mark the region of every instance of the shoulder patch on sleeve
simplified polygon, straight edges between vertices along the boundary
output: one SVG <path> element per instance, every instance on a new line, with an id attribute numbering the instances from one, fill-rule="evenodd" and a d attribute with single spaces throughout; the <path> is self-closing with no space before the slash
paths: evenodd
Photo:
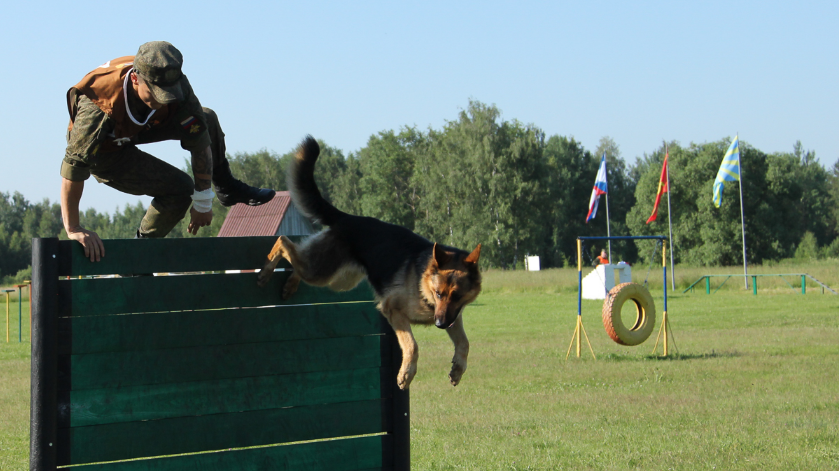
<path id="1" fill-rule="evenodd" d="M 195 116 L 190 116 L 184 120 L 180 123 L 183 129 L 187 131 L 188 133 L 193 134 L 200 132 L 202 128 Z"/>

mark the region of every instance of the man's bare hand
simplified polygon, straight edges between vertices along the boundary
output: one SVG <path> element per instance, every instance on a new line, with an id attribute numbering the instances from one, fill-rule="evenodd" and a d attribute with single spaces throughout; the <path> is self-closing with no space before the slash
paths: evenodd
<path id="1" fill-rule="evenodd" d="M 193 235 L 197 235 L 198 229 L 204 226 L 208 226 L 211 224 L 213 215 L 212 210 L 205 213 L 199 212 L 193 208 L 190 208 L 190 212 L 191 220 L 188 226 L 188 232 Z"/>
<path id="2" fill-rule="evenodd" d="M 104 245 L 97 233 L 85 229 L 80 226 L 76 226 L 66 230 L 69 239 L 78 241 L 84 248 L 85 257 L 90 258 L 91 262 L 100 261 L 105 255 L 105 250 Z"/>

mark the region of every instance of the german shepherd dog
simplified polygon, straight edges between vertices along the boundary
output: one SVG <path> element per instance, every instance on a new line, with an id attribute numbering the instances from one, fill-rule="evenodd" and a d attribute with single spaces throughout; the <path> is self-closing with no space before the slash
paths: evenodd
<path id="1" fill-rule="evenodd" d="M 282 235 L 276 241 L 258 278 L 259 285 L 264 287 L 281 258 L 286 258 L 294 269 L 284 286 L 282 295 L 285 300 L 295 293 L 301 280 L 313 286 L 328 286 L 337 292 L 352 289 L 366 276 L 374 290 L 378 308 L 396 332 L 403 358 L 396 382 L 401 389 L 408 388 L 417 371 L 418 349 L 410 324 L 434 325 L 447 331 L 454 345 L 453 365 L 449 377 L 451 384 L 456 387 L 466 369 L 469 344 L 465 333 L 461 314 L 465 306 L 476 299 L 481 290 L 481 276 L 478 266 L 481 244 L 470 253 L 462 250 L 433 243 L 403 227 L 387 223 L 374 218 L 351 215 L 340 211 L 323 198 L 314 179 L 314 170 L 320 149 L 315 139 L 308 135 L 300 145 L 289 167 L 288 184 L 294 204 L 304 215 L 328 228 L 297 245 Z"/>

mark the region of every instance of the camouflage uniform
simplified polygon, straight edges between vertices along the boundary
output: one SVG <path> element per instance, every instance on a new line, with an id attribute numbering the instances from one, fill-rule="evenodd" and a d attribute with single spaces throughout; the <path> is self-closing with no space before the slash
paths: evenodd
<path id="1" fill-rule="evenodd" d="M 195 186 L 191 177 L 177 168 L 137 148 L 136 145 L 167 140 L 179 140 L 182 148 L 191 152 L 202 152 L 210 145 L 213 159 L 213 182 L 217 188 L 233 180 L 226 157 L 224 135 L 214 111 L 202 106 L 194 94 L 185 76 L 181 75 L 180 86 L 182 94 L 176 105 L 149 117 L 146 124 L 136 133 L 137 126 L 125 137 L 116 137 L 127 133 L 112 113 L 107 113 L 77 88 L 72 88 L 67 96 L 71 114 L 71 123 L 67 133 L 67 146 L 60 173 L 63 178 L 73 181 L 85 181 L 91 174 L 101 183 L 128 194 L 153 196 L 152 201 L 140 225 L 138 237 L 165 237 L 185 215 L 191 204 Z M 139 112 L 126 105 L 129 113 L 149 116 L 149 109 Z"/>

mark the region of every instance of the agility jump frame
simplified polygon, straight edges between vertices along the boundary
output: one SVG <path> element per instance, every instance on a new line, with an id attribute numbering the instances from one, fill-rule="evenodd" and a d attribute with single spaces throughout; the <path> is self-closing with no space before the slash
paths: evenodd
<path id="1" fill-rule="evenodd" d="M 695 286 L 704 279 L 705 281 L 705 288 L 706 294 L 712 294 L 711 289 L 711 282 L 710 278 L 715 277 L 725 277 L 725 280 L 712 292 L 715 293 L 732 277 L 748 277 L 752 278 L 753 295 L 757 296 L 758 292 L 757 283 L 757 277 L 777 277 L 782 279 L 791 289 L 796 290 L 796 287 L 789 283 L 785 277 L 789 276 L 796 277 L 800 277 L 801 281 L 800 287 L 801 289 L 801 294 L 806 294 L 807 285 L 806 278 L 809 278 L 822 287 L 822 294 L 825 294 L 826 289 L 835 295 L 839 295 L 837 292 L 811 275 L 804 273 L 794 273 L 792 274 L 759 274 L 743 275 L 735 274 L 713 275 L 704 275 L 697 280 L 684 290 L 683 294 L 689 291 L 693 292 Z"/>
<path id="2" fill-rule="evenodd" d="M 366 282 L 349 292 L 339 293 L 303 285 L 290 301 L 281 300 L 280 291 L 290 272 L 277 272 L 264 289 L 257 286 L 257 273 L 224 273 L 260 267 L 276 238 L 272 237 L 126 240 L 105 240 L 106 255 L 101 262 L 90 263 L 77 242 L 48 239 L 33 239 L 33 312 L 30 470 L 76 469 L 79 464 L 86 471 L 299 469 L 333 471 L 410 469 L 409 395 L 395 386 L 401 354 L 392 329 L 374 307 L 372 292 Z M 178 276 L 142 276 L 153 273 L 182 274 Z"/>
<path id="3" fill-rule="evenodd" d="M 578 289 L 578 310 L 575 331 L 573 336 L 566 357 L 566 361 L 569 356 L 574 343 L 576 342 L 576 356 L 581 358 L 581 339 L 584 334 L 592 356 L 596 360 L 593 350 L 589 341 L 582 322 L 582 241 L 605 240 L 658 240 L 662 242 L 668 239 L 664 236 L 579 236 L 577 240 Z M 662 244 L 662 262 L 663 272 L 664 308 L 661 327 L 656 342 L 653 353 L 657 350 L 659 342 L 663 335 L 663 356 L 669 355 L 668 346 L 668 336 L 670 335 L 669 322 L 667 315 L 667 293 L 666 244 Z"/>

